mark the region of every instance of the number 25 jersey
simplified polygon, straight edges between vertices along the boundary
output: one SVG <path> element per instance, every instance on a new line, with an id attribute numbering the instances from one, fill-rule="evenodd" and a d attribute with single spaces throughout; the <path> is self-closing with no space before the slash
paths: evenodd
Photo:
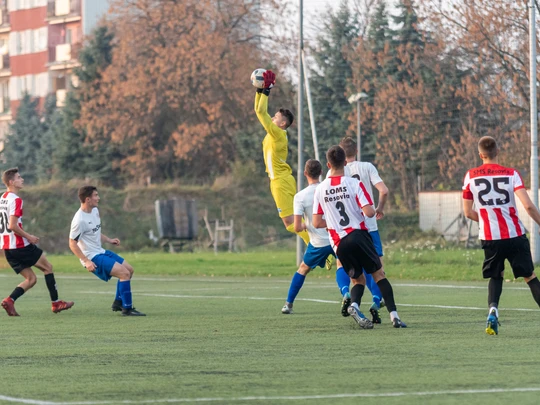
<path id="1" fill-rule="evenodd" d="M 26 238 L 16 235 L 13 231 L 9 230 L 9 219 L 12 215 L 18 217 L 18 225 L 22 230 L 23 203 L 22 199 L 12 192 L 6 191 L 0 196 L 0 248 L 4 250 L 24 248 L 30 244 Z"/>
<path id="2" fill-rule="evenodd" d="M 364 185 L 355 178 L 343 176 L 330 176 L 316 187 L 314 198 L 313 214 L 324 215 L 326 221 L 332 247 L 336 251 L 341 240 L 346 236 L 355 230 L 368 230 L 363 213 L 361 208 L 367 205 L 373 205 L 371 197 L 366 190 Z"/>
<path id="3" fill-rule="evenodd" d="M 513 238 L 525 234 L 525 229 L 518 217 L 516 208 L 514 192 L 525 187 L 518 171 L 512 168 L 508 168 L 497 164 L 484 164 L 476 168 L 469 170 L 465 176 L 463 188 L 463 199 L 473 200 L 478 211 L 479 219 L 479 239 L 484 240 L 497 240 Z"/>

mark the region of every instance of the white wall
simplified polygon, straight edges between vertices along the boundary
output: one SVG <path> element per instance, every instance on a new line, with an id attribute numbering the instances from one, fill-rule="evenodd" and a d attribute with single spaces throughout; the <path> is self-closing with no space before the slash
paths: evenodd
<path id="1" fill-rule="evenodd" d="M 459 227 L 458 220 L 445 232 L 446 228 L 462 213 L 462 191 L 453 191 L 451 192 L 419 192 L 419 223 L 421 230 L 426 231 L 433 230 L 442 235 L 445 233 L 447 239 L 454 239 L 453 236 L 457 234 Z M 531 220 L 520 202 L 516 197 L 516 203 L 518 210 L 518 215 L 527 230 L 531 229 Z M 471 236 L 478 237 L 478 223 L 473 223 L 471 229 Z M 460 236 L 467 237 L 466 233 L 463 228 Z M 467 225 L 471 222 L 467 218 Z"/>

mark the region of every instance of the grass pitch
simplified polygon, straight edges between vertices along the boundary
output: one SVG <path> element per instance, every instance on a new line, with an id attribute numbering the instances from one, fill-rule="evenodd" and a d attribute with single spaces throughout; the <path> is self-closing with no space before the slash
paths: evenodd
<path id="1" fill-rule="evenodd" d="M 110 310 L 116 282 L 104 283 L 81 269 L 73 257 L 50 257 L 56 268 L 60 298 L 76 301 L 74 309 L 58 314 L 50 312 L 47 291 L 41 274 L 36 286 L 16 303 L 20 318 L 11 318 L 0 312 L 0 362 L 3 372 L 0 381 L 0 403 L 60 404 L 178 403 L 321 404 L 457 404 L 504 403 L 537 404 L 540 393 L 538 378 L 539 353 L 537 348 L 539 311 L 524 283 L 506 283 L 503 290 L 500 335 L 491 337 L 485 334 L 487 282 L 410 281 L 391 276 L 400 315 L 411 327 L 401 330 L 393 329 L 385 311 L 382 324 L 372 330 L 359 330 L 351 319 L 340 316 L 339 293 L 331 275 L 321 268 L 309 276 L 296 302 L 294 315 L 280 314 L 294 266 L 289 265 L 293 252 L 253 255 L 203 255 L 126 255 L 137 271 L 132 286 L 135 306 L 149 315 L 144 318 L 124 318 Z M 212 276 L 208 269 L 219 260 L 241 260 L 245 266 L 236 268 L 236 276 Z M 245 277 L 246 269 L 267 271 L 270 256 L 275 255 L 278 269 L 282 260 L 289 276 Z M 7 296 L 20 279 L 8 270 L 0 273 L 1 296 Z M 157 276 L 150 270 L 150 263 L 157 268 L 179 268 L 179 275 Z M 369 297 L 367 292 L 362 307 L 367 312 Z M 233 274 L 235 265 L 222 266 Z"/>

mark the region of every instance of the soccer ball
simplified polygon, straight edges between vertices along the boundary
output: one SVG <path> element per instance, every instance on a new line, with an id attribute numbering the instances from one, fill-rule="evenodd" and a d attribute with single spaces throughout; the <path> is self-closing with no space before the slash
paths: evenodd
<path id="1" fill-rule="evenodd" d="M 252 74 L 250 79 L 253 86 L 260 89 L 264 88 L 264 79 L 263 75 L 266 71 L 265 69 L 259 68 L 254 70 Z"/>

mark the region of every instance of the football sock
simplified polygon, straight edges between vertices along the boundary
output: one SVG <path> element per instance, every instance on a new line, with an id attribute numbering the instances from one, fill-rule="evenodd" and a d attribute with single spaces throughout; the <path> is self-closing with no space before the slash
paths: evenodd
<path id="1" fill-rule="evenodd" d="M 391 311 L 390 314 L 391 321 L 392 321 L 396 318 L 400 319 L 399 318 L 397 311 Z"/>
<path id="2" fill-rule="evenodd" d="M 132 307 L 132 296 L 130 284 L 130 280 L 126 280 L 128 281 L 120 281 L 119 284 L 120 293 L 122 301 L 122 307 L 125 309 L 131 309 Z"/>
<path id="3" fill-rule="evenodd" d="M 286 227 L 286 230 L 297 235 L 303 239 L 306 245 L 309 243 L 309 236 L 307 232 L 308 231 L 295 232 L 294 228 L 294 224 L 290 224 L 290 225 Z"/>
<path id="4" fill-rule="evenodd" d="M 287 299 L 287 303 L 292 304 L 293 304 L 294 301 L 298 293 L 302 287 L 305 280 L 306 276 L 296 272 L 293 276 L 290 286 Z"/>
<path id="5" fill-rule="evenodd" d="M 540 306 L 540 282 L 536 276 L 535 278 L 529 281 L 528 285 L 531 290 L 533 297 L 538 305 Z"/>
<path id="6" fill-rule="evenodd" d="M 343 267 L 340 267 L 336 272 L 336 281 L 339 289 L 342 296 L 349 292 L 350 278 L 346 272 L 345 271 Z"/>
<path id="7" fill-rule="evenodd" d="M 491 307 L 498 307 L 500 297 L 502 293 L 503 283 L 503 277 L 493 278 L 493 277 L 489 279 L 488 288 L 488 305 Z"/>
<path id="8" fill-rule="evenodd" d="M 352 287 L 351 292 L 351 299 L 353 303 L 355 303 L 359 306 L 360 306 L 361 300 L 362 297 L 365 289 L 365 286 L 361 284 L 356 284 Z"/>
<path id="9" fill-rule="evenodd" d="M 499 314 L 498 316 L 498 310 L 497 306 L 490 306 L 488 313 L 488 317 L 492 310 L 496 311 L 495 312 L 496 317 L 498 318 Z"/>
<path id="10" fill-rule="evenodd" d="M 122 301 L 122 296 L 120 290 L 120 285 L 121 281 L 119 280 L 118 279 L 116 291 L 115 300 L 120 301 Z"/>
<path id="11" fill-rule="evenodd" d="M 377 284 L 374 280 L 371 274 L 369 274 L 364 271 L 364 273 L 366 280 L 366 286 L 371 293 L 373 298 L 373 303 L 375 303 L 380 309 L 381 292 Z"/>
<path id="12" fill-rule="evenodd" d="M 53 273 L 52 273 L 44 275 L 45 279 L 47 288 L 48 288 L 51 300 L 52 301 L 54 302 L 58 300 L 58 294 L 56 286 L 55 278 Z"/>
<path id="13" fill-rule="evenodd" d="M 384 278 L 378 281 L 377 284 L 385 301 L 387 309 L 389 313 L 396 311 L 396 305 L 394 300 L 394 296 L 392 287 L 388 280 Z"/>
<path id="14" fill-rule="evenodd" d="M 14 301 L 15 301 L 26 292 L 25 291 L 22 287 L 16 287 L 13 291 L 9 297 Z"/>

